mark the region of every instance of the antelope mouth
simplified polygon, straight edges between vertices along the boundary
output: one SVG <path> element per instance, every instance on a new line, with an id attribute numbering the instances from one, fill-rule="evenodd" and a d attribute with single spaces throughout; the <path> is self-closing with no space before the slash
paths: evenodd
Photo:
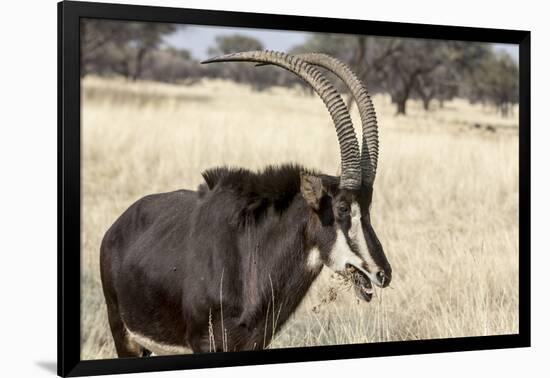
<path id="1" fill-rule="evenodd" d="M 367 302 L 370 302 L 374 293 L 374 290 L 371 281 L 367 275 L 363 272 L 354 266 L 350 264 L 346 264 L 346 272 L 350 278 L 353 284 L 355 292 L 358 298 L 363 300 Z"/>

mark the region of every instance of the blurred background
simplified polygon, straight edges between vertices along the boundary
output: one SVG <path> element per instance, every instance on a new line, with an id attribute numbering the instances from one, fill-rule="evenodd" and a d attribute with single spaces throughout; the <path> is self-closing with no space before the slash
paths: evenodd
<path id="1" fill-rule="evenodd" d="M 120 76 L 130 80 L 147 80 L 183 84 L 192 84 L 207 78 L 222 78 L 249 85 L 258 92 L 274 86 L 288 87 L 305 84 L 300 79 L 284 70 L 268 66 L 253 71 L 243 64 L 225 64 L 201 66 L 198 61 L 211 57 L 234 52 L 266 49 L 284 51 L 291 54 L 305 52 L 324 52 L 345 61 L 368 86 L 371 93 L 389 93 L 398 113 L 406 115 L 408 99 L 419 99 L 426 111 L 432 106 L 444 106 L 445 102 L 457 97 L 465 98 L 471 102 L 492 106 L 504 116 L 512 115 L 513 107 L 518 101 L 518 46 L 512 45 L 419 39 L 373 37 L 361 35 L 329 34 L 285 31 L 114 21 L 89 19 L 82 22 L 81 75 L 93 74 L 103 76 Z"/>
<path id="2" fill-rule="evenodd" d="M 518 332 L 518 48 L 513 45 L 316 33 L 127 22 L 89 19 L 81 22 L 81 181 L 82 192 L 81 325 L 81 359 L 116 358 L 109 328 L 98 269 L 99 247 L 104 233 L 131 204 L 147 194 L 195 188 L 202 182 L 201 171 L 223 164 L 257 170 L 271 164 L 295 162 L 328 174 L 338 174 L 340 162 L 334 127 L 322 102 L 299 78 L 278 67 L 256 67 L 251 63 L 198 64 L 201 59 L 230 52 L 267 49 L 291 52 L 326 52 L 348 63 L 371 91 L 379 122 L 380 152 L 371 219 L 393 268 L 392 286 L 376 293 L 370 304 L 361 302 L 325 268 L 300 306 L 273 341 L 271 348 L 506 334 Z M 347 102 L 357 134 L 361 132 L 360 119 L 346 89 L 328 72 Z"/>

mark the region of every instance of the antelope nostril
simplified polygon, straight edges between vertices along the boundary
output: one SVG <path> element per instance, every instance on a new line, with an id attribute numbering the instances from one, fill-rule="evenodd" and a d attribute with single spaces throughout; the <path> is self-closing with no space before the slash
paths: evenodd
<path id="1" fill-rule="evenodd" d="M 386 287 L 390 284 L 391 278 L 391 271 L 392 270 L 388 271 L 381 270 L 376 273 L 376 277 L 381 287 Z"/>

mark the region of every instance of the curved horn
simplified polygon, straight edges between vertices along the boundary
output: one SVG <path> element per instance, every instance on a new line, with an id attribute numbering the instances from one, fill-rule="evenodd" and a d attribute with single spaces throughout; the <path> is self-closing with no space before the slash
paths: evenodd
<path id="1" fill-rule="evenodd" d="M 246 61 L 276 65 L 296 74 L 308 83 L 322 99 L 330 114 L 335 126 L 340 148 L 342 172 L 339 186 L 343 189 L 359 189 L 361 185 L 361 168 L 359 154 L 359 147 L 350 116 L 344 103 L 339 94 L 330 82 L 312 65 L 299 58 L 281 52 L 265 51 L 250 51 L 224 55 L 203 61 L 202 64 L 217 62 Z"/>
<path id="2" fill-rule="evenodd" d="M 309 63 L 322 67 L 332 72 L 342 80 L 349 88 L 357 104 L 362 124 L 362 148 L 361 159 L 362 177 L 364 182 L 369 185 L 373 184 L 376 173 L 379 149 L 377 119 L 373 103 L 365 86 L 347 65 L 335 58 L 325 54 L 319 53 L 298 54 L 299 58 L 304 60 Z"/>
<path id="3" fill-rule="evenodd" d="M 357 104 L 362 124 L 362 141 L 361 164 L 363 182 L 369 185 L 373 184 L 376 172 L 379 148 L 377 120 L 375 110 L 369 94 L 365 86 L 347 65 L 334 57 L 321 53 L 306 53 L 295 55 L 299 58 L 311 64 L 322 67 L 330 71 L 342 80 L 347 86 L 351 92 Z"/>

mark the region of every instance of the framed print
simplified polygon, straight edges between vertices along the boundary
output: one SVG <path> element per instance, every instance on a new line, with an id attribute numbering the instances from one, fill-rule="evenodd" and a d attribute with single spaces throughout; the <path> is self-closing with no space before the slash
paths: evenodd
<path id="1" fill-rule="evenodd" d="M 58 4 L 59 219 L 58 375 L 76 376 L 519 347 L 530 346 L 530 32 L 522 31 L 188 9 L 64 1 Z"/>

